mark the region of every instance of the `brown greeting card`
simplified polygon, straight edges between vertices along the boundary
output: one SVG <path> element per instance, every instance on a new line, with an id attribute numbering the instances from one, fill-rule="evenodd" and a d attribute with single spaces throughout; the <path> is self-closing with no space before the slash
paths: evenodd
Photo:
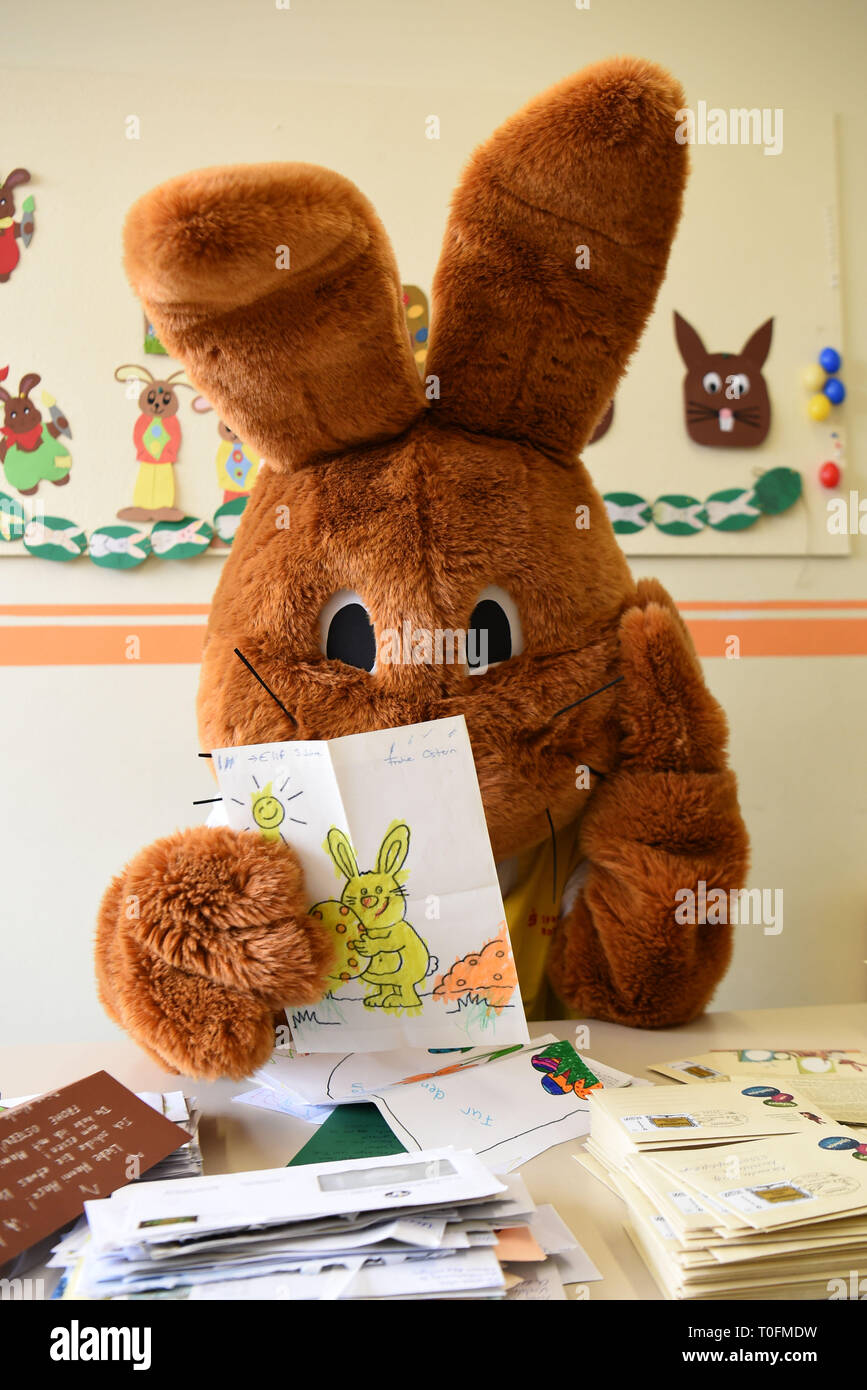
<path id="1" fill-rule="evenodd" d="M 162 1116 L 106 1072 L 101 1071 L 0 1114 L 0 1266 L 80 1214 L 87 1199 L 105 1197 L 135 1179 L 167 1155 L 189 1141 L 189 1133 Z"/>

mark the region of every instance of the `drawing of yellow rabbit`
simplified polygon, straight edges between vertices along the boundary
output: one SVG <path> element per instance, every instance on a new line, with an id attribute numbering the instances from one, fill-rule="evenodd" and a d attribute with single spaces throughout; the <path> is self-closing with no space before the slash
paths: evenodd
<path id="1" fill-rule="evenodd" d="M 423 1004 L 415 987 L 425 979 L 431 961 L 427 946 L 404 916 L 405 903 L 401 869 L 409 853 L 410 831 L 406 824 L 396 821 L 388 827 L 377 856 L 375 869 L 360 873 L 354 851 L 345 833 L 333 826 L 327 836 L 328 851 L 338 870 L 348 879 L 340 900 L 355 913 L 362 923 L 359 942 L 347 942 L 347 947 L 370 959 L 370 965 L 359 977 L 376 988 L 364 1001 L 365 1007 L 418 1008 Z"/>

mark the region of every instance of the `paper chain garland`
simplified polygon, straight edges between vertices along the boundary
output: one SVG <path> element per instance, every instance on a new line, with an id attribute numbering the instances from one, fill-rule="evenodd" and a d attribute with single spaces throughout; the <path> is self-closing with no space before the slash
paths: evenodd
<path id="1" fill-rule="evenodd" d="M 133 569 L 152 555 L 160 559 L 189 559 L 206 552 L 215 534 L 227 545 L 231 545 L 247 501 L 246 497 L 234 499 L 218 508 L 213 517 L 213 525 L 202 519 L 189 516 L 175 522 L 158 522 L 148 531 L 139 526 L 127 524 L 113 524 L 96 528 L 88 538 L 82 528 L 69 519 L 52 516 L 28 517 L 21 502 L 0 491 L 0 541 L 12 542 L 21 540 L 26 550 L 37 557 L 58 562 L 74 560 L 86 554 L 99 567 L 118 569 Z"/>
<path id="2" fill-rule="evenodd" d="M 0 491 L 0 541 L 22 541 L 29 554 L 62 563 L 87 554 L 93 563 L 105 568 L 128 569 L 136 567 L 152 555 L 160 559 L 190 559 L 207 551 L 215 534 L 230 547 L 248 499 L 244 496 L 224 504 L 215 511 L 212 524 L 190 516 L 177 522 L 156 522 L 150 532 L 133 525 L 119 524 L 97 527 L 88 537 L 74 521 L 51 516 L 29 519 L 19 501 Z M 802 494 L 802 479 L 795 470 L 779 467 L 764 473 L 752 488 L 733 488 L 715 492 L 704 503 L 686 494 L 664 494 L 651 503 L 634 492 L 606 493 L 603 499 L 616 534 L 635 534 L 652 523 L 663 533 L 676 536 L 694 535 L 706 527 L 726 532 L 745 530 L 764 516 L 777 515 L 789 509 Z"/>
<path id="3" fill-rule="evenodd" d="M 707 527 L 724 532 L 740 531 L 751 527 L 763 516 L 778 515 L 792 507 L 802 494 L 802 476 L 794 469 L 779 467 L 764 472 L 752 488 L 729 488 L 714 493 L 703 503 L 691 496 L 682 494 L 664 494 L 651 503 L 637 494 L 629 492 L 613 492 L 605 494 L 603 499 L 615 534 L 636 534 L 652 523 L 663 533 L 674 536 L 691 536 Z"/>

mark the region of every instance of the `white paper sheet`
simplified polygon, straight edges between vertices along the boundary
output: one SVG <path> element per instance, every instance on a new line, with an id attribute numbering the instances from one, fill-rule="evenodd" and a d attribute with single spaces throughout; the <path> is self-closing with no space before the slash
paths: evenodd
<path id="1" fill-rule="evenodd" d="M 400 1049 L 395 1051 L 368 1053 L 319 1053 L 307 1056 L 288 1056 L 278 1050 L 254 1075 L 265 1086 L 287 1096 L 291 1103 L 306 1103 L 314 1107 L 364 1101 L 374 1094 L 395 1086 L 433 1078 L 452 1071 L 499 1060 L 503 1055 L 519 1049 L 523 1044 L 507 1044 L 501 1047 L 438 1049 Z M 525 1046 L 534 1048 L 535 1042 Z"/>
<path id="2" fill-rule="evenodd" d="M 353 1299 L 388 1298 L 404 1296 L 422 1297 L 441 1292 L 474 1292 L 487 1289 L 501 1289 L 504 1283 L 502 1268 L 493 1252 L 483 1249 L 473 1249 L 435 1260 L 404 1262 L 397 1266 L 363 1266 L 340 1297 Z"/>
<path id="3" fill-rule="evenodd" d="M 485 1066 L 477 1067 L 417 1084 L 400 1087 L 373 1098 L 386 1121 L 409 1151 L 428 1148 L 436 1141 L 472 1149 L 494 1172 L 508 1172 L 549 1147 L 590 1133 L 590 1103 L 571 1092 L 553 1094 L 541 1085 L 540 1073 L 532 1065 L 533 1054 L 557 1039 L 552 1035 L 536 1040 L 538 1047 Z"/>
<path id="4" fill-rule="evenodd" d="M 555 1262 L 550 1259 L 540 1263 L 509 1263 L 507 1273 L 517 1278 L 519 1282 L 509 1287 L 505 1296 L 507 1301 L 566 1301 L 567 1296 Z"/>
<path id="5" fill-rule="evenodd" d="M 335 1110 L 333 1105 L 312 1105 L 301 1097 L 285 1091 L 278 1091 L 265 1086 L 233 1096 L 231 1102 L 249 1105 L 254 1107 L 289 1114 L 315 1124 L 321 1124 Z"/>
<path id="6" fill-rule="evenodd" d="M 529 1041 L 506 920 L 465 721 L 459 717 L 323 741 L 298 741 L 213 750 L 214 765 L 230 826 L 290 844 L 302 864 L 311 909 L 333 932 L 338 952 L 329 993 L 320 1004 L 286 1009 L 298 1049 L 313 1052 L 390 1050 L 400 1047 L 445 1047 Z"/>

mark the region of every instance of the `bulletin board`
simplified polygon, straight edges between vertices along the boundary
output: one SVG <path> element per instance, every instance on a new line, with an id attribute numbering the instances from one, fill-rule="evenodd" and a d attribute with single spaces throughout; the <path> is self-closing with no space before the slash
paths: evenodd
<path id="1" fill-rule="evenodd" d="M 322 84 L 232 83 L 216 92 L 213 84 L 57 72 L 33 103 L 35 73 L 4 73 L 6 99 L 0 182 L 15 168 L 28 174 L 12 187 L 15 229 L 0 242 L 0 385 L 9 397 L 32 407 L 28 449 L 10 432 L 0 472 L 0 557 L 91 563 L 116 571 L 227 554 L 262 460 L 230 433 L 155 339 L 122 273 L 121 230 L 127 208 L 146 189 L 185 170 L 215 163 L 300 159 L 340 169 L 374 201 L 396 246 L 414 351 L 421 370 L 427 341 L 427 302 L 451 191 L 469 151 L 530 94 L 338 87 Z M 833 121 L 827 113 L 785 109 L 783 151 L 766 156 L 761 145 L 694 145 L 684 217 L 656 311 L 617 395 L 608 427 L 583 455 L 628 554 L 754 555 L 835 555 L 848 553 L 849 536 L 828 530 L 828 499 L 845 495 L 845 401 L 823 423 L 809 419 L 802 372 L 828 344 L 844 352 L 840 304 Z M 772 318 L 771 341 L 759 371 L 767 390 L 767 434 L 758 445 L 715 447 L 688 437 L 683 394 L 684 365 L 673 328 L 677 312 L 709 351 L 736 354 Z M 830 491 L 818 482 L 819 466 L 835 459 L 842 470 L 838 488 Z M 426 116 L 440 112 L 443 140 L 425 139 Z M 163 414 L 148 407 L 148 392 L 164 402 Z M 749 395 L 732 406 L 753 417 Z"/>
<path id="2" fill-rule="evenodd" d="M 782 117 L 782 151 L 765 155 L 762 146 L 694 144 L 682 222 L 652 320 L 616 396 L 612 424 L 601 438 L 586 448 L 584 458 L 603 496 L 630 499 L 610 507 L 623 550 L 634 555 L 846 555 L 850 537 L 828 527 L 828 500 L 848 497 L 845 470 L 845 403 L 830 407 L 824 422 L 811 419 L 808 405 L 827 375 L 818 366 L 819 352 L 830 345 L 842 356 L 838 379 L 847 379 L 839 268 L 835 122 L 829 114 L 786 107 Z M 702 390 L 704 376 L 742 375 L 751 378 L 748 394 L 725 401 Z M 695 331 L 693 366 L 685 399 L 686 366 L 676 337 L 676 313 Z M 721 404 L 744 417 L 726 432 L 707 412 Z M 836 464 L 840 474 L 836 488 L 823 487 L 818 473 L 825 462 Z M 722 372 L 719 361 L 702 360 L 702 347 L 710 354 L 731 353 Z M 754 338 L 772 319 L 768 349 Z M 803 373 L 812 365 L 817 380 L 806 386 Z M 739 355 L 753 339 L 750 361 Z M 690 438 L 689 423 L 704 441 Z"/>

